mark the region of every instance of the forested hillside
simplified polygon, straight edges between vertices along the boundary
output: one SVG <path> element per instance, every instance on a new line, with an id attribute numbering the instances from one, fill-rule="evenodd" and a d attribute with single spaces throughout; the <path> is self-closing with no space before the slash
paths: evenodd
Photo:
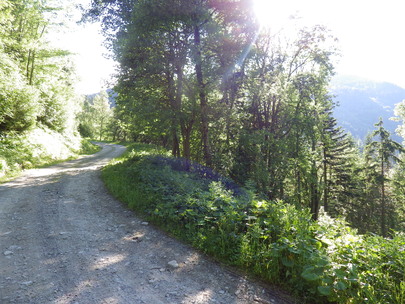
<path id="1" fill-rule="evenodd" d="M 377 82 L 351 76 L 339 76 L 333 78 L 331 84 L 331 93 L 338 105 L 334 110 L 334 114 L 337 120 L 342 127 L 353 135 L 355 139 L 365 140 L 366 136 L 373 130 L 373 124 L 382 116 L 386 127 L 397 141 L 403 140 L 399 136 L 394 133 L 399 123 L 390 119 L 395 116 L 395 105 L 405 100 L 405 89 L 399 87 L 391 83 Z"/>
<path id="2" fill-rule="evenodd" d="M 369 127 L 373 130 L 361 150 L 338 124 L 333 116 L 335 103 L 328 89 L 333 75 L 334 37 L 322 26 L 296 29 L 287 33 L 281 31 L 275 34 L 259 25 L 252 10 L 252 1 L 136 1 L 116 0 L 94 2 L 84 17 L 102 20 L 106 38 L 120 66 L 117 84 L 115 88 L 117 105 L 115 111 L 114 134 L 122 138 L 162 145 L 171 150 L 173 155 L 202 163 L 232 178 L 238 183 L 253 189 L 264 198 L 283 201 L 301 208 L 310 208 L 313 220 L 317 220 L 320 207 L 334 216 L 344 216 L 351 224 L 362 232 L 372 232 L 388 236 L 391 229 L 404 230 L 404 217 L 402 168 L 402 146 L 392 140 L 382 121 L 376 120 Z"/>
<path id="3" fill-rule="evenodd" d="M 73 81 L 74 77 L 72 64 L 66 51 L 53 48 L 46 39 L 47 35 L 50 31 L 56 31 L 60 21 L 56 19 L 61 9 L 55 1 L 21 0 L 0 0 L 0 155 L 0 176 L 7 172 L 31 167 L 35 163 L 42 163 L 46 159 L 66 158 L 72 154 L 71 149 L 80 149 L 80 142 L 76 130 L 76 114 L 80 109 L 79 98 L 74 94 Z"/>

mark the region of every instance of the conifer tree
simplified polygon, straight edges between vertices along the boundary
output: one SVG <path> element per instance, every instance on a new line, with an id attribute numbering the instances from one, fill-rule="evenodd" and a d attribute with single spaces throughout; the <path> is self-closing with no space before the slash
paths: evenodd
<path id="1" fill-rule="evenodd" d="M 323 176 L 323 205 L 326 212 L 330 211 L 331 207 L 334 209 L 334 213 L 338 213 L 338 208 L 343 209 L 347 208 L 345 204 L 350 201 L 349 197 L 354 195 L 356 187 L 353 180 L 354 168 L 354 160 L 356 155 L 354 151 L 354 142 L 342 128 L 337 125 L 337 121 L 332 115 L 331 109 L 327 109 L 325 114 L 327 118 L 324 123 L 322 136 Z M 334 202 L 331 202 L 331 197 L 335 197 Z M 332 204 L 335 206 L 329 206 Z"/>
<path id="2" fill-rule="evenodd" d="M 390 179 L 389 176 L 390 170 L 394 163 L 402 162 L 398 156 L 398 152 L 403 152 L 404 150 L 401 144 L 398 143 L 391 139 L 390 134 L 384 127 L 382 118 L 380 118 L 379 122 L 375 124 L 376 130 L 372 133 L 372 137 L 376 139 L 370 142 L 366 147 L 368 152 L 377 166 L 378 170 L 378 175 L 376 181 L 378 183 L 380 192 L 380 231 L 383 236 L 387 236 L 387 212 L 389 201 L 387 190 L 387 183 Z"/>

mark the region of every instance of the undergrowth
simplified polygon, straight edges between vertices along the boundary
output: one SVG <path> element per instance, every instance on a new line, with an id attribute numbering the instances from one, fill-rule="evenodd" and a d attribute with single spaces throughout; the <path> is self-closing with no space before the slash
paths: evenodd
<path id="1" fill-rule="evenodd" d="M 100 151 L 101 149 L 101 147 L 91 142 L 90 140 L 86 139 L 82 139 L 81 144 L 81 149 L 79 150 L 79 154 L 84 155 L 90 155 Z"/>
<path id="2" fill-rule="evenodd" d="M 76 158 L 78 154 L 92 154 L 99 151 L 99 147 L 94 145 L 85 139 L 80 140 L 80 138 L 61 134 L 43 127 L 34 129 L 24 133 L 9 132 L 0 134 L 0 182 L 6 181 L 14 177 L 19 175 L 22 170 L 47 166 L 68 160 Z"/>
<path id="3" fill-rule="evenodd" d="M 221 178 L 210 170 L 201 166 L 168 157 L 164 151 L 152 146 L 134 144 L 124 156 L 104 169 L 103 177 L 112 193 L 135 210 L 170 233 L 224 262 L 249 272 L 260 278 L 288 289 L 308 303 L 405 303 L 405 234 L 396 233 L 392 239 L 386 239 L 373 235 L 359 235 L 340 219 L 333 219 L 322 213 L 318 222 L 312 221 L 309 210 L 298 210 L 294 206 L 278 201 L 272 202 L 258 199 L 249 191 L 240 189 L 229 179 Z"/>

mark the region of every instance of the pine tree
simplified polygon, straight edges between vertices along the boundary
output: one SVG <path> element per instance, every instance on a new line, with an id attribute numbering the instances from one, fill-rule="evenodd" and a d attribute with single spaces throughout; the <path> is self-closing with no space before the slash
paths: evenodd
<path id="1" fill-rule="evenodd" d="M 337 121 L 331 114 L 332 109 L 327 109 L 325 114 L 327 118 L 324 123 L 322 136 L 323 174 L 323 205 L 326 212 L 330 212 L 332 207 L 334 214 L 339 213 L 338 209 L 347 209 L 344 205 L 348 203 L 355 194 L 356 187 L 353 178 L 355 168 L 353 164 L 356 156 L 354 142 L 342 128 L 337 126 Z M 332 197 L 335 197 L 334 202 L 330 202 Z"/>
<path id="2" fill-rule="evenodd" d="M 396 142 L 390 138 L 390 134 L 384 127 L 382 118 L 380 118 L 379 122 L 375 124 L 376 130 L 372 133 L 372 137 L 377 139 L 368 144 L 366 148 L 368 152 L 378 167 L 378 175 L 376 181 L 378 183 L 380 192 L 380 231 L 383 236 L 387 236 L 387 212 L 389 200 L 387 190 L 387 184 L 390 180 L 389 176 L 390 170 L 394 163 L 402 162 L 398 156 L 398 152 L 403 152 L 404 150 L 401 144 Z"/>

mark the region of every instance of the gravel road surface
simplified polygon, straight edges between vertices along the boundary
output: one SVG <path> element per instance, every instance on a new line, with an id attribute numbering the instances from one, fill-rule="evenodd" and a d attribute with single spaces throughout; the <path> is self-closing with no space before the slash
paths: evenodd
<path id="1" fill-rule="evenodd" d="M 187 246 L 171 238 L 137 217 L 109 194 L 100 179 L 100 168 L 124 151 L 125 147 L 109 144 L 100 144 L 103 149 L 96 154 L 43 169 L 28 170 L 16 180 L 0 185 L 0 303 L 36 303 L 81 304 L 108 303 L 115 304 L 144 303 L 149 304 L 172 303 L 227 303 L 280 304 L 293 303 L 288 297 L 272 288 L 255 283 L 219 265 Z"/>

